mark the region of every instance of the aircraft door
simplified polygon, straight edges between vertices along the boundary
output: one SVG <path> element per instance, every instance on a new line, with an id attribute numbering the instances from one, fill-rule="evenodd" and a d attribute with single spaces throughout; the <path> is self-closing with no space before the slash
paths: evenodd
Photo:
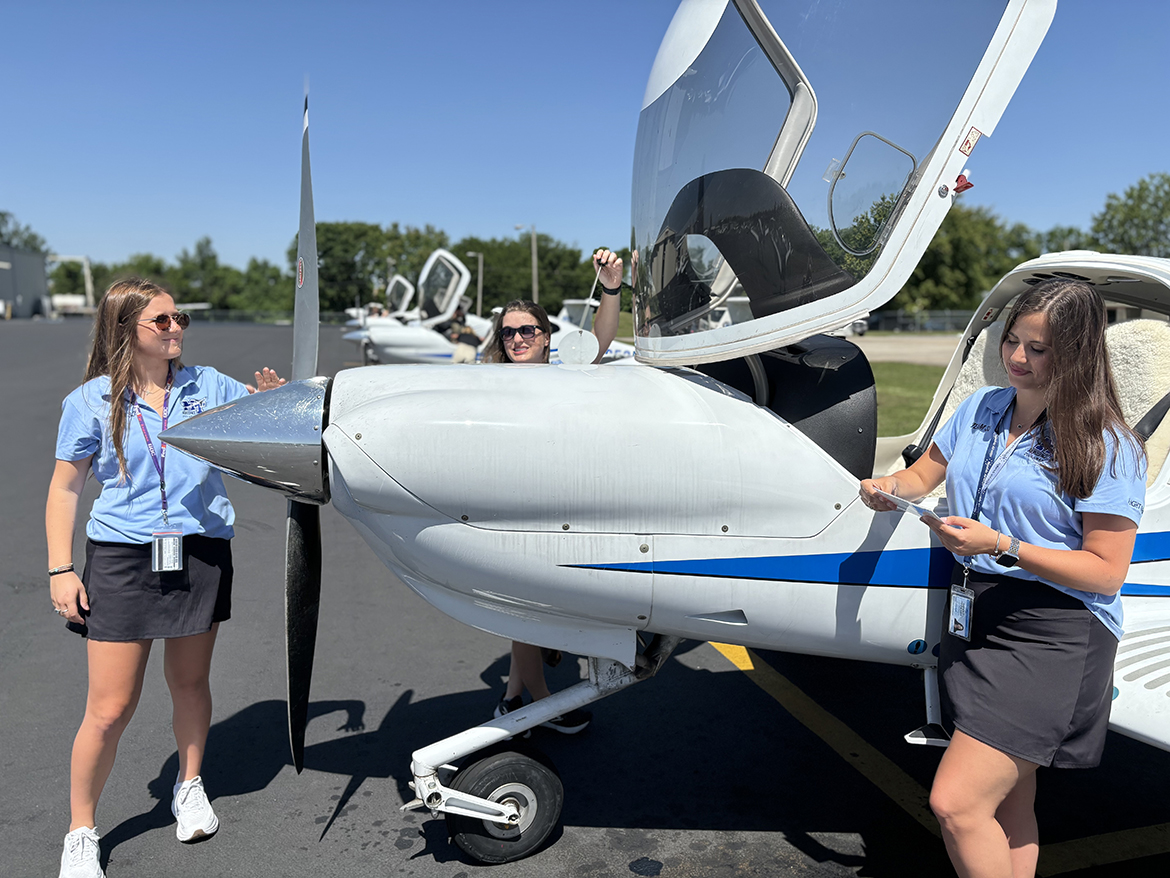
<path id="1" fill-rule="evenodd" d="M 460 260 L 447 250 L 438 249 L 429 256 L 420 274 L 418 288 L 420 298 L 419 317 L 428 328 L 451 317 L 470 281 L 470 273 Z"/>
<path id="2" fill-rule="evenodd" d="M 631 223 L 636 345 L 639 359 L 661 365 L 690 365 L 758 353 L 849 324 L 888 301 L 905 283 L 949 208 L 977 143 L 990 135 L 1041 42 L 1056 10 L 1051 0 L 978 0 L 960 5 L 914 0 L 895 5 L 849 0 L 806 7 L 777 0 L 685 0 L 670 25 L 650 74 L 636 138 Z M 752 320 L 728 324 L 708 317 L 730 294 L 749 298 Z"/>

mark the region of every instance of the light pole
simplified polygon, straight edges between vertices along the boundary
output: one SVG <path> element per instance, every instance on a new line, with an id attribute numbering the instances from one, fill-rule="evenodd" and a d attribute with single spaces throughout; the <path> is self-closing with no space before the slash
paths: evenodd
<path id="1" fill-rule="evenodd" d="M 483 253 L 469 251 L 465 254 L 469 257 L 477 257 L 477 291 L 476 310 L 477 316 L 482 317 L 483 268 Z"/>
<path id="2" fill-rule="evenodd" d="M 536 228 L 534 224 L 529 226 L 531 238 L 532 278 L 532 299 L 533 303 L 538 303 L 539 299 L 538 284 L 538 270 L 537 237 Z M 521 230 L 526 227 L 521 223 L 514 226 L 516 230 Z"/>

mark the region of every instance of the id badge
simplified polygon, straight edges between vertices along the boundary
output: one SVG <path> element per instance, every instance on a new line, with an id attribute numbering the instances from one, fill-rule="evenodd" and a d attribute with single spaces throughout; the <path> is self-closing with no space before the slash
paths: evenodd
<path id="1" fill-rule="evenodd" d="M 182 531 L 154 531 L 152 541 L 152 572 L 174 572 L 183 570 Z"/>
<path id="2" fill-rule="evenodd" d="M 951 586 L 950 597 L 950 610 L 947 632 L 969 642 L 973 612 L 974 592 L 970 589 L 961 584 L 956 583 Z"/>

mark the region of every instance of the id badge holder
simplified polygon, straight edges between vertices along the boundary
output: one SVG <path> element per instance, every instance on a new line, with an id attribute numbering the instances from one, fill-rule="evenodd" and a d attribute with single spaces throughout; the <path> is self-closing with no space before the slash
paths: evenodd
<path id="1" fill-rule="evenodd" d="M 970 641 L 970 633 L 973 616 L 974 592 L 964 584 L 956 583 L 951 586 L 950 595 L 950 608 L 947 629 L 950 634 L 966 641 Z M 963 579 L 966 583 L 966 572 Z"/>
<path id="2" fill-rule="evenodd" d="M 175 530 L 163 530 L 153 532 L 152 539 L 152 572 L 170 572 L 181 571 L 183 567 L 182 532 Z"/>

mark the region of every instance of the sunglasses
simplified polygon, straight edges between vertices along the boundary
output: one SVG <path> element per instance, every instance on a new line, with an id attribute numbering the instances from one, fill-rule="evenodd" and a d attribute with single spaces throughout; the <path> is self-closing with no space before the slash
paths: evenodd
<path id="1" fill-rule="evenodd" d="M 165 331 L 169 328 L 172 321 L 181 329 L 185 330 L 189 325 L 191 320 L 190 315 L 184 312 L 180 312 L 175 314 L 161 314 L 154 317 L 137 321 L 141 324 L 148 323 L 152 323 L 161 331 Z"/>
<path id="2" fill-rule="evenodd" d="M 506 342 L 510 340 L 518 333 L 524 340 L 532 340 L 541 329 L 535 325 L 528 324 L 517 327 L 503 327 L 501 330 L 501 337 Z"/>

